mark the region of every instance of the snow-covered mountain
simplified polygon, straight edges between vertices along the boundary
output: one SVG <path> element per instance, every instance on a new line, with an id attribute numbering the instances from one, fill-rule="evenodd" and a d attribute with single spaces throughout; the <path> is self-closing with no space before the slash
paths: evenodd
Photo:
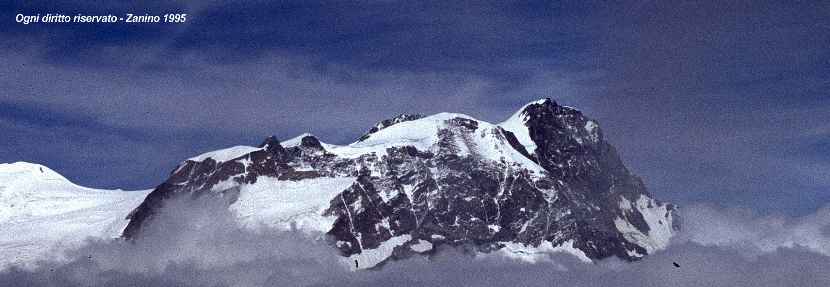
<path id="1" fill-rule="evenodd" d="M 200 155 L 182 162 L 164 183 L 155 188 L 135 210 L 123 234 L 126 238 L 139 239 L 144 225 L 153 224 L 153 216 L 170 198 L 188 195 L 194 198 L 209 196 L 226 198 L 230 208 L 242 223 L 253 227 L 298 228 L 305 231 L 324 233 L 349 263 L 356 262 L 360 268 L 369 268 L 390 260 L 421 254 L 432 254 L 438 245 L 471 246 L 481 252 L 529 258 L 550 252 L 568 252 L 587 261 L 614 256 L 631 261 L 666 247 L 677 225 L 673 206 L 653 199 L 639 178 L 628 171 L 612 146 L 605 141 L 598 123 L 586 117 L 578 110 L 544 99 L 526 105 L 501 124 L 493 124 L 462 114 L 443 113 L 430 116 L 402 115 L 377 124 L 355 142 L 348 145 L 328 145 L 309 133 L 284 141 L 269 136 L 260 146 L 239 146 Z"/>
<path id="2" fill-rule="evenodd" d="M 82 187 L 74 184 L 56 172 L 42 165 L 20 162 L 8 164 L 0 164 L 0 269 L 9 265 L 28 265 L 38 260 L 53 259 L 62 255 L 61 251 L 79 246 L 88 238 L 118 238 L 127 224 L 127 215 L 141 203 L 150 190 L 140 191 L 100 190 Z"/>

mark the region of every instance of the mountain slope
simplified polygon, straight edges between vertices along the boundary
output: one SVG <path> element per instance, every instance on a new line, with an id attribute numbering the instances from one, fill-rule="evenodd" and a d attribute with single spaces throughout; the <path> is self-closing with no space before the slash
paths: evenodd
<path id="1" fill-rule="evenodd" d="M 578 110 L 545 99 L 526 105 L 506 121 L 496 125 L 461 114 L 443 113 L 425 117 L 404 115 L 379 123 L 356 142 L 345 146 L 326 144 L 311 135 L 304 135 L 281 143 L 272 136 L 257 147 L 238 147 L 197 156 L 182 163 L 165 182 L 152 191 L 137 209 L 124 232 L 126 238 L 140 238 L 142 226 L 152 223 L 153 214 L 170 198 L 188 195 L 194 197 L 211 196 L 225 198 L 228 204 L 244 221 L 285 228 L 290 227 L 325 233 L 346 259 L 365 269 L 391 259 L 403 258 L 419 253 L 430 254 L 437 245 L 469 245 L 482 252 L 512 252 L 519 255 L 540 252 L 568 252 L 588 260 L 615 256 L 631 261 L 665 247 L 678 222 L 673 217 L 674 206 L 653 200 L 640 179 L 626 169 L 613 147 L 605 141 L 598 123 L 586 117 Z"/>
<path id="2" fill-rule="evenodd" d="M 87 238 L 117 238 L 127 223 L 126 217 L 132 209 L 139 204 L 150 191 L 97 190 L 76 185 L 57 173 L 45 166 L 22 162 L 7 164 L 0 164 L 0 226 L 0 268 L 10 265 L 25 265 L 54 256 L 50 250 L 62 250 L 78 246 Z"/>

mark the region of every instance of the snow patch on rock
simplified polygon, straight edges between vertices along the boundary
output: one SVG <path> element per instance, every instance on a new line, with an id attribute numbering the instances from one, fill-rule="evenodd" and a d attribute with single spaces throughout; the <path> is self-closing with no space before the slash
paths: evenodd
<path id="1" fill-rule="evenodd" d="M 416 252 L 422 253 L 433 249 L 433 245 L 430 242 L 422 240 L 419 239 L 417 243 L 410 245 L 410 249 Z"/>
<path id="2" fill-rule="evenodd" d="M 549 241 L 543 241 L 538 247 L 530 246 L 522 243 L 508 242 L 500 242 L 504 247 L 494 254 L 525 262 L 534 263 L 548 261 L 552 254 L 561 253 L 573 255 L 583 262 L 587 263 L 591 263 L 592 261 L 583 251 L 573 247 L 573 240 L 568 240 L 557 246 L 555 246 Z"/>
<path id="3" fill-rule="evenodd" d="M 589 120 L 588 122 L 587 120 L 584 128 L 588 134 L 589 141 L 590 140 L 595 143 L 599 141 L 599 136 L 598 127 L 599 127 L 596 122 Z"/>
<path id="4" fill-rule="evenodd" d="M 668 245 L 673 234 L 672 225 L 673 218 L 667 204 L 658 204 L 655 200 L 643 195 L 641 195 L 635 203 L 628 202 L 628 205 L 637 209 L 642 215 L 649 228 L 648 234 L 645 234 L 626 220 L 619 217 L 615 218 L 614 222 L 616 227 L 623 235 L 628 240 L 644 248 L 650 254 L 657 251 L 665 249 Z"/>
<path id="5" fill-rule="evenodd" d="M 256 183 L 241 185 L 239 198 L 230 206 L 230 210 L 236 214 L 243 226 L 252 227 L 263 225 L 284 230 L 289 230 L 294 228 L 305 231 L 323 233 L 328 232 L 337 217 L 322 216 L 323 211 L 328 208 L 331 200 L 339 193 L 347 188 L 355 181 L 355 177 L 343 177 L 335 178 L 325 177 L 295 181 L 284 181 L 268 177 L 260 177 Z"/>
<path id="6" fill-rule="evenodd" d="M 352 255 L 346 258 L 345 263 L 350 265 L 353 270 L 362 269 L 366 269 L 374 267 L 385 260 L 391 257 L 395 247 L 400 246 L 411 240 L 411 235 L 407 234 L 393 237 L 388 240 L 381 243 L 377 248 L 371 249 L 363 249 L 361 253 Z M 355 260 L 357 263 L 357 268 L 354 264 Z"/>

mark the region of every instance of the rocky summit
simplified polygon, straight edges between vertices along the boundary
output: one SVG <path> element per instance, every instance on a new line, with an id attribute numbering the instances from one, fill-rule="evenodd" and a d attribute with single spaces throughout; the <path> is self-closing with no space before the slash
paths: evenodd
<path id="1" fill-rule="evenodd" d="M 419 254 L 432 254 L 441 245 L 472 247 L 477 252 L 521 257 L 548 252 L 567 252 L 587 261 L 614 256 L 631 261 L 666 247 L 679 225 L 674 206 L 653 199 L 640 178 L 628 171 L 613 147 L 604 138 L 599 124 L 576 109 L 544 99 L 526 105 L 502 123 L 492 124 L 463 114 L 443 113 L 428 116 L 404 114 L 377 124 L 356 142 L 348 145 L 327 144 L 309 133 L 283 142 L 271 136 L 258 146 L 239 146 L 208 153 L 186 160 L 131 213 L 123 237 L 140 238 L 143 227 L 153 224 L 154 215 L 168 199 L 181 196 L 224 198 L 243 223 L 304 230 L 321 234 L 337 248 L 347 262 L 354 262 L 357 268 L 370 268 L 386 262 Z"/>

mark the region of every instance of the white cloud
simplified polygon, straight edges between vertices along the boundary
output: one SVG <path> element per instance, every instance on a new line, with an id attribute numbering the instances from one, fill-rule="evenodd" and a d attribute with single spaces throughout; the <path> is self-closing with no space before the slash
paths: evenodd
<path id="1" fill-rule="evenodd" d="M 796 218 L 790 218 L 782 216 L 755 216 L 752 211 L 743 209 L 729 209 L 717 208 L 711 205 L 694 205 L 683 209 L 684 230 L 676 242 L 689 242 L 707 246 L 722 247 L 740 250 L 752 255 L 773 252 L 780 248 L 803 248 L 830 257 L 830 206 L 826 206 L 809 215 Z"/>
<path id="2" fill-rule="evenodd" d="M 429 259 L 422 257 L 388 263 L 379 271 L 351 272 L 339 263 L 333 249 L 323 243 L 292 232 L 253 232 L 240 228 L 220 204 L 211 202 L 189 203 L 173 202 L 157 215 L 153 225 L 135 242 L 93 242 L 74 253 L 76 259 L 66 263 L 44 262 L 38 270 L 6 270 L 0 273 L 0 285 L 8 286 L 307 286 L 605 286 L 612 283 L 618 286 L 829 286 L 830 257 L 827 252 L 829 208 L 801 218 L 757 217 L 746 211 L 721 209 L 709 206 L 693 206 L 683 209 L 686 230 L 669 249 L 632 264 L 611 259 L 587 265 L 569 256 L 555 256 L 546 261 L 532 264 L 493 256 L 473 257 L 458 250 L 444 246 L 439 254 Z"/>

